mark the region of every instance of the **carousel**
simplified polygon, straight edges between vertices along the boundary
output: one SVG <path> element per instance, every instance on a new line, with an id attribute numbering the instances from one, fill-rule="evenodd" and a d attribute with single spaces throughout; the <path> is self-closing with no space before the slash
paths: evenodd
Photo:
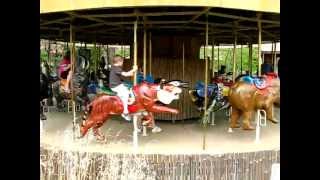
<path id="1" fill-rule="evenodd" d="M 280 55 L 279 47 L 280 37 L 280 1 L 269 1 L 261 0 L 256 3 L 249 1 L 223 1 L 206 3 L 189 1 L 134 1 L 130 2 L 116 1 L 59 1 L 40 0 L 40 46 L 41 50 L 40 87 L 40 179 L 252 179 L 256 180 L 269 179 L 277 172 L 276 168 L 280 161 L 280 79 L 277 72 L 277 61 Z M 124 86 L 128 88 L 129 98 L 128 103 L 123 103 L 119 95 L 111 89 L 109 77 L 114 57 L 121 57 L 123 61 L 123 71 L 128 71 L 135 67 L 132 77 L 122 78 Z M 70 73 L 64 76 L 60 73 L 62 64 L 69 59 L 69 65 L 62 66 Z M 269 56 L 265 56 L 262 50 L 263 44 L 270 44 Z M 128 104 L 128 120 L 121 116 L 124 110 L 124 104 Z"/>

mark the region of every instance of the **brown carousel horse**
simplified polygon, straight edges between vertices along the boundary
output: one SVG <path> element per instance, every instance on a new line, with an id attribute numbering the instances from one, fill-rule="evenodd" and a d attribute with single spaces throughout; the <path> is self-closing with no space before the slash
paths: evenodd
<path id="1" fill-rule="evenodd" d="M 267 119 L 274 123 L 279 122 L 274 118 L 273 109 L 274 104 L 280 105 L 280 80 L 275 73 L 270 73 L 259 78 L 253 78 L 249 76 L 244 76 L 238 77 L 233 85 L 230 89 L 228 99 L 232 107 L 231 120 L 230 128 L 239 128 L 238 120 L 242 114 L 243 118 L 243 126 L 242 124 L 244 130 L 251 130 L 255 129 L 250 125 L 250 120 L 254 112 L 258 109 L 264 109 L 266 112 Z"/>
<path id="2" fill-rule="evenodd" d="M 179 95 L 183 92 L 181 88 L 185 88 L 189 84 L 178 80 L 173 81 L 163 82 L 159 84 L 155 84 L 143 82 L 133 87 L 134 99 L 132 104 L 128 105 L 129 115 L 135 115 L 140 114 L 144 119 L 148 123 L 154 123 L 153 118 L 153 113 L 169 113 L 178 114 L 179 110 L 164 106 L 170 104 L 174 100 L 179 99 Z M 116 115 L 121 115 L 123 111 L 123 104 L 121 100 L 118 96 L 103 94 L 99 94 L 87 107 L 88 113 L 88 117 L 84 120 L 80 128 L 80 137 L 84 137 L 87 133 L 89 129 L 93 128 L 94 135 L 97 137 L 97 140 L 103 140 L 105 139 L 104 135 L 100 133 L 99 129 L 111 116 Z M 159 104 L 158 102 L 163 103 Z"/>

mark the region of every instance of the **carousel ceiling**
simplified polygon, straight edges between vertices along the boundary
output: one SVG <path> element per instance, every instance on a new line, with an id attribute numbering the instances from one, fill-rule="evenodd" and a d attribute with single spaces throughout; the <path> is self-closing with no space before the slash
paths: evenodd
<path id="1" fill-rule="evenodd" d="M 109 8 L 45 13 L 40 14 L 40 38 L 54 40 L 69 41 L 70 31 L 70 25 L 72 24 L 75 35 L 75 41 L 91 43 L 95 42 L 100 43 L 110 43 L 133 42 L 133 32 L 134 22 L 138 19 L 138 33 L 142 34 L 144 29 L 156 36 L 168 35 L 177 36 L 191 36 L 205 40 L 206 24 L 208 20 L 209 40 L 215 39 L 215 43 L 232 44 L 234 41 L 235 34 L 237 34 L 237 44 L 258 43 L 258 14 L 261 14 L 262 32 L 262 42 L 280 41 L 280 14 L 271 12 L 259 12 L 246 10 L 202 7 L 136 7 L 134 8 Z"/>

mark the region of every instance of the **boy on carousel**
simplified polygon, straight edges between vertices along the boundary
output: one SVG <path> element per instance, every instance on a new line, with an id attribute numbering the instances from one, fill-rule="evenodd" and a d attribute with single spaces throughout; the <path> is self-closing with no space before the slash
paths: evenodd
<path id="1" fill-rule="evenodd" d="M 122 101 L 124 107 L 124 111 L 123 112 L 122 117 L 128 121 L 130 121 L 131 120 L 129 115 L 128 108 L 129 93 L 130 94 L 128 87 L 125 86 L 123 82 L 123 77 L 129 77 L 133 76 L 136 71 L 138 70 L 137 66 L 134 66 L 130 71 L 126 72 L 122 70 L 124 59 L 120 56 L 115 56 L 113 59 L 112 65 L 110 69 L 109 83 L 111 90 L 117 92 L 117 96 L 119 96 Z"/>

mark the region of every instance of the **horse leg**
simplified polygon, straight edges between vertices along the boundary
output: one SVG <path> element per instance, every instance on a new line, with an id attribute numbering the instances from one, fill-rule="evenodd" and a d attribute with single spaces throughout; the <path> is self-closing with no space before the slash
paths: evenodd
<path id="1" fill-rule="evenodd" d="M 277 122 L 278 124 L 278 121 L 275 117 L 274 119 L 273 108 L 274 108 L 272 103 L 267 109 L 266 107 L 266 113 L 267 119 L 271 121 L 271 122 L 276 124 Z"/>
<path id="2" fill-rule="evenodd" d="M 243 130 L 254 130 L 254 129 L 250 124 L 250 120 L 252 117 L 252 111 L 246 111 L 244 112 L 243 113 Z"/>
<path id="3" fill-rule="evenodd" d="M 238 124 L 238 120 L 240 117 L 241 111 L 235 108 L 232 108 L 231 117 L 230 128 L 240 128 L 240 125 Z"/>
<path id="4" fill-rule="evenodd" d="M 80 131 L 81 137 L 84 137 L 87 133 L 89 129 L 93 127 L 96 123 L 90 116 L 87 120 L 83 121 L 82 125 L 81 126 Z"/>
<path id="5" fill-rule="evenodd" d="M 105 120 L 104 122 L 99 122 L 94 125 L 93 129 L 94 135 L 97 139 L 99 141 L 105 141 L 106 139 L 104 134 L 100 131 L 100 127 L 104 124 Z"/>
<path id="6" fill-rule="evenodd" d="M 40 119 L 43 120 L 47 120 L 47 118 L 44 113 L 43 110 L 43 106 L 41 101 L 40 104 Z"/>
<path id="7" fill-rule="evenodd" d="M 141 120 L 143 124 L 148 126 L 150 128 L 154 128 L 155 126 L 155 124 L 153 116 L 151 112 L 148 112 L 148 114 L 142 117 Z"/>

